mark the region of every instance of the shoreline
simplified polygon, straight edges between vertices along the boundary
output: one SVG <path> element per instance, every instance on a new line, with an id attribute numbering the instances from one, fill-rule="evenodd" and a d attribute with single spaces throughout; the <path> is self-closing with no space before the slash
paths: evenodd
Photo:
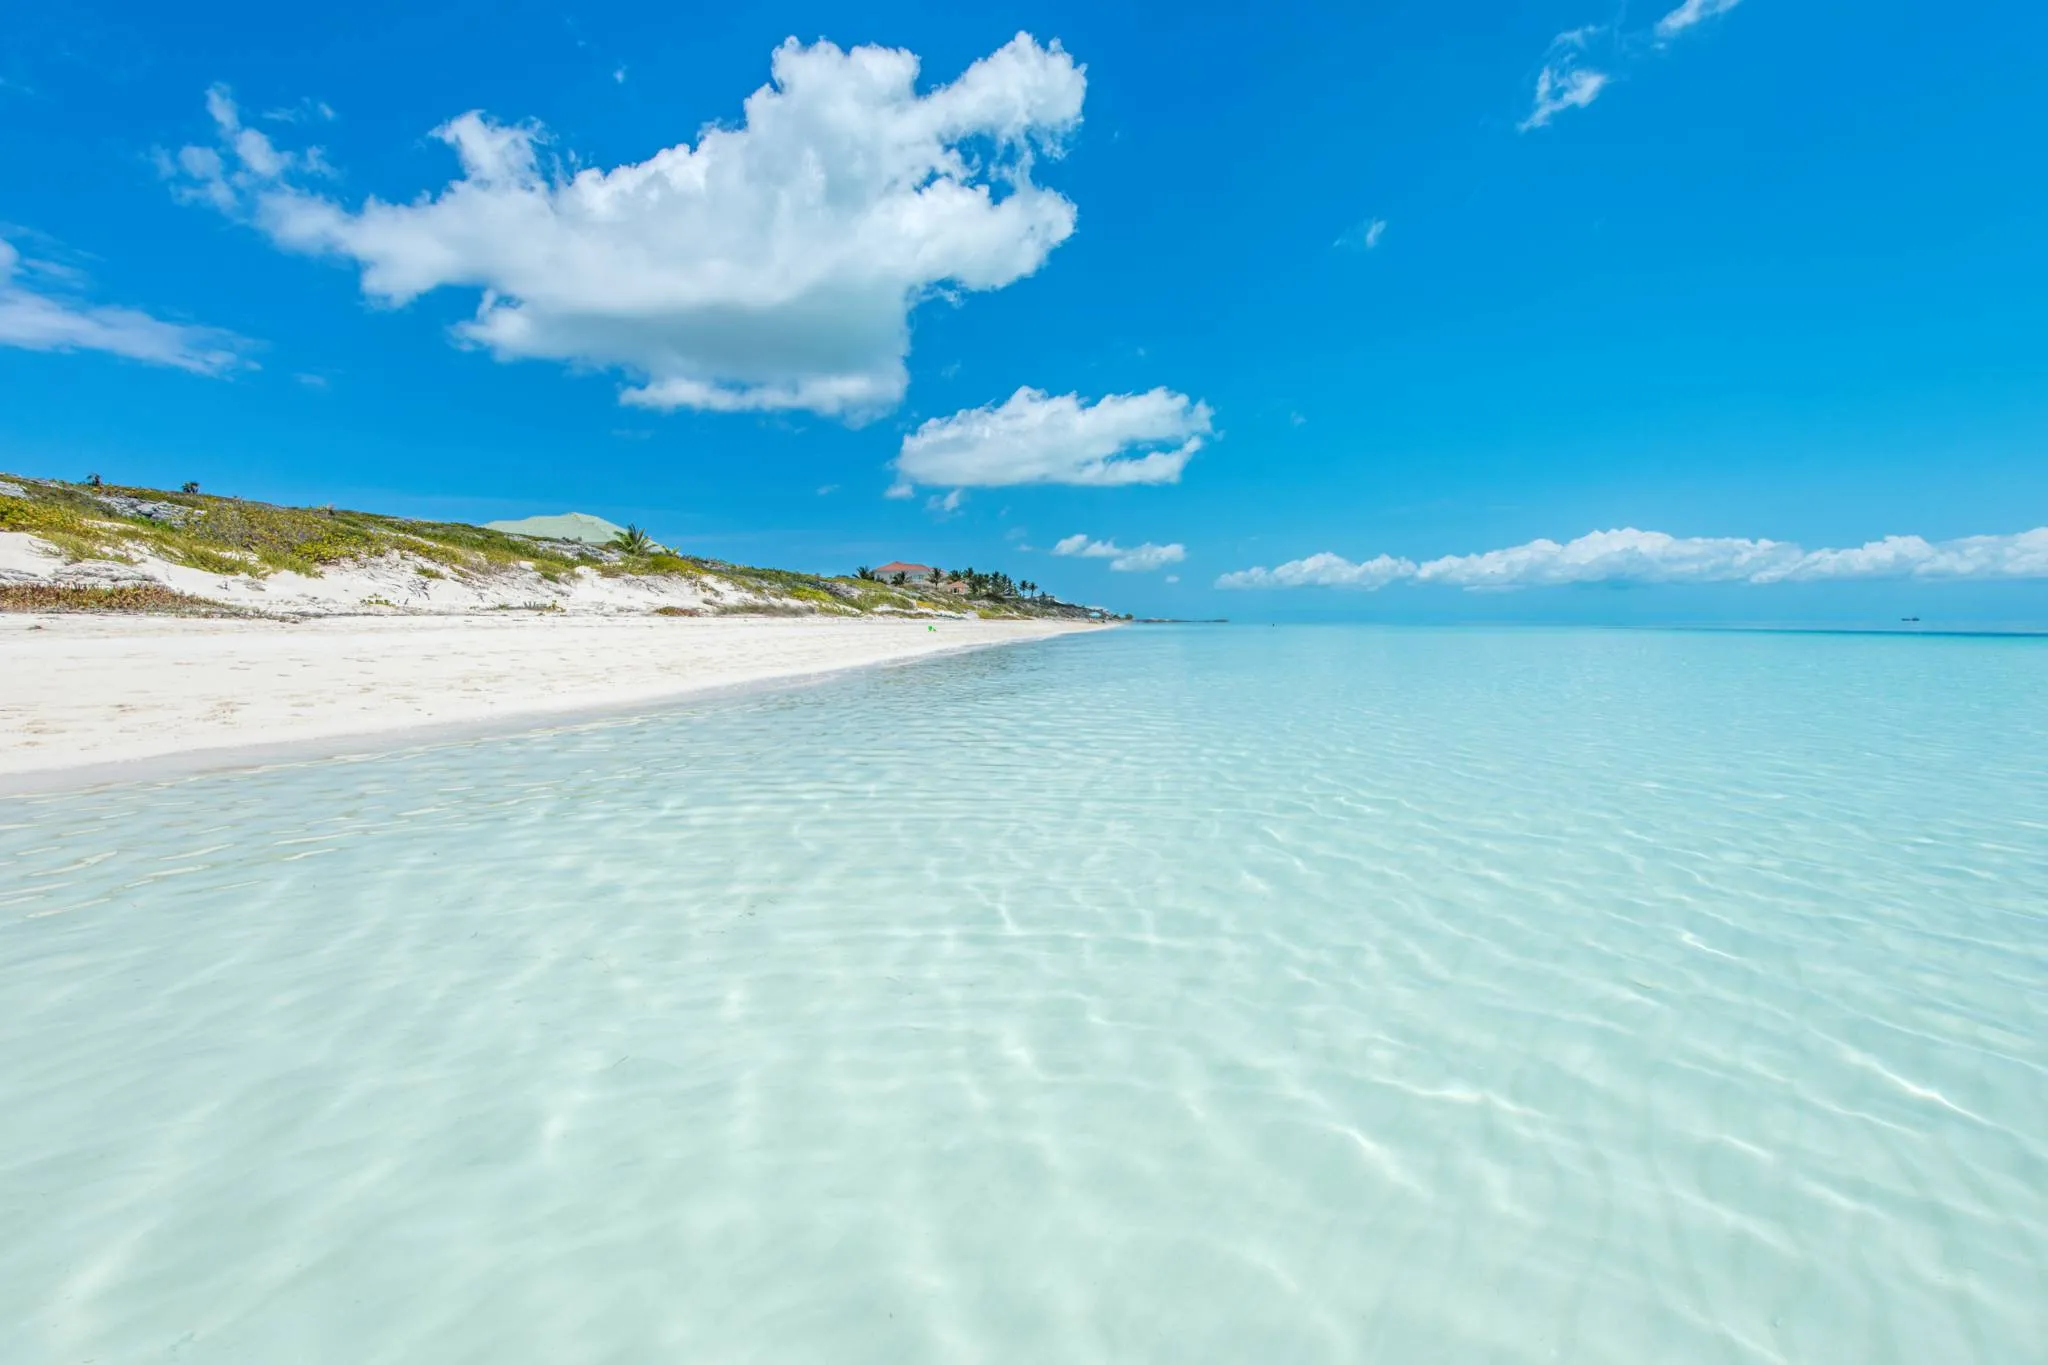
<path id="1" fill-rule="evenodd" d="M 1102 625 L 1055 621 L 591 617 L 550 618 L 348 617 L 289 622 L 143 616 L 0 616 L 0 798 L 58 794 L 92 787 L 173 780 L 210 772 L 355 757 L 649 713 L 670 705 L 779 685 L 794 686 L 855 669 L 1105 629 Z"/>

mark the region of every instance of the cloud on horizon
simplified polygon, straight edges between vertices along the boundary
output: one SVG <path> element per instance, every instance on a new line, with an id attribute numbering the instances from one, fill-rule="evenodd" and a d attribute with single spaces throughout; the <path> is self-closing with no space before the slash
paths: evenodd
<path id="1" fill-rule="evenodd" d="M 1213 430 L 1213 414 L 1208 405 L 1161 387 L 1143 393 L 1109 395 L 1089 403 L 1077 394 L 1055 396 L 1021 387 L 1007 401 L 929 420 L 904 438 L 895 465 L 900 490 L 919 485 L 956 488 L 1049 484 L 1097 487 L 1174 483 Z"/>
<path id="2" fill-rule="evenodd" d="M 1086 74 L 1061 48 L 1021 33 L 947 85 L 918 94 L 919 58 L 906 50 L 786 41 L 773 52 L 771 81 L 748 97 L 738 125 L 712 126 L 640 163 L 602 169 L 550 154 L 540 125 L 499 123 L 480 111 L 459 114 L 433 133 L 457 154 L 462 174 L 439 190 L 393 204 L 372 197 L 353 209 L 315 185 L 329 170 L 318 148 L 287 152 L 245 122 L 224 86 L 207 93 L 216 141 L 159 154 L 159 168 L 178 194 L 253 225 L 281 249 L 353 262 L 367 298 L 400 306 L 441 287 L 477 292 L 477 314 L 454 329 L 457 340 L 507 359 L 619 368 L 639 379 L 621 401 L 654 410 L 807 411 L 857 422 L 894 408 L 906 393 L 910 311 L 927 298 L 1002 288 L 1035 272 L 1075 228 L 1075 205 L 1032 179 L 1035 155 L 1054 154 L 1081 117 Z"/>
<path id="3" fill-rule="evenodd" d="M 69 268 L 25 259 L 12 244 L 0 238 L 0 345 L 39 351 L 97 351 L 214 377 L 254 365 L 245 357 L 253 342 L 225 330 L 164 320 L 137 309 L 89 303 L 74 294 L 83 277 Z"/>
<path id="4" fill-rule="evenodd" d="M 2048 578 L 2048 526 L 2016 534 L 1977 536 L 1935 543 L 1916 536 L 1889 536 L 1854 548 L 1806 550 L 1791 542 L 1729 538 L 1678 537 L 1628 528 L 1594 532 L 1562 544 L 1546 539 L 1477 554 L 1446 556 L 1421 562 L 1384 555 L 1356 563 L 1328 551 L 1268 568 L 1256 567 L 1220 576 L 1215 586 L 1228 589 L 1343 587 L 1373 591 L 1397 582 L 1449 585 L 1469 590 L 1500 590 L 1593 583 L 1776 583 L 1882 579 L 1973 580 Z"/>
<path id="5" fill-rule="evenodd" d="M 1062 539 L 1055 544 L 1051 554 L 1062 557 L 1109 558 L 1112 571 L 1129 572 L 1152 572 L 1168 565 L 1183 562 L 1186 557 L 1185 546 L 1179 543 L 1163 544 L 1147 543 L 1128 549 L 1118 546 L 1112 541 L 1095 541 L 1085 534 L 1076 534 Z"/>

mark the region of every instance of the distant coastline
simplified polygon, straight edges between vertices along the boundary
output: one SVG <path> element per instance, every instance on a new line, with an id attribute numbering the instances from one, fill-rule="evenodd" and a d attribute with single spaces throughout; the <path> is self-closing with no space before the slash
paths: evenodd
<path id="1" fill-rule="evenodd" d="M 831 575 L 744 566 L 674 550 L 641 531 L 578 512 L 492 526 L 428 521 L 326 507 L 291 507 L 202 493 L 196 484 L 170 490 L 0 474 L 0 611 L 105 611 L 158 614 L 279 617 L 552 613 L 596 615 L 894 617 L 924 620 L 1113 620 L 1117 613 L 1060 600 L 998 572 L 879 576 L 869 571 Z M 549 534 L 525 534 L 509 526 L 527 526 Z"/>
<path id="2" fill-rule="evenodd" d="M 679 553 L 638 530 L 577 513 L 539 519 L 548 536 L 326 508 L 294 508 L 205 494 L 0 475 L 0 793 L 106 781 L 250 762 L 253 751 L 338 752 L 455 727 L 506 727 L 651 706 L 715 690 L 787 682 L 851 668 L 1102 628 L 1116 619 L 1107 611 L 1066 603 L 993 571 L 885 581 L 871 573 L 839 577 L 755 568 Z"/>

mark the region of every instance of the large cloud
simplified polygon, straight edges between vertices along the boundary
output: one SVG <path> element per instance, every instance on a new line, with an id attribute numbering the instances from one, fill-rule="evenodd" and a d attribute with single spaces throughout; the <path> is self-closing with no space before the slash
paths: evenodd
<path id="1" fill-rule="evenodd" d="M 1544 538 L 1519 546 L 1470 555 L 1442 557 L 1422 564 L 1415 573 L 1416 580 L 1472 588 L 1504 586 L 1544 586 L 1603 581 L 1737 581 L 1781 567 L 1800 553 L 1797 546 L 1779 542 L 1730 538 L 1678 538 L 1662 533 L 1625 529 L 1590 533 L 1562 545 Z"/>
<path id="2" fill-rule="evenodd" d="M 0 239 L 0 345 L 43 351 L 98 351 L 206 375 L 218 375 L 249 363 L 243 355 L 251 343 L 227 331 L 163 320 L 131 308 L 89 303 L 62 287 L 77 280 L 73 272 L 43 263 L 26 261 L 12 244 Z"/>
<path id="3" fill-rule="evenodd" d="M 653 408 L 810 411 L 857 418 L 894 407 L 907 388 L 908 312 L 931 295 L 1000 288 L 1034 272 L 1075 227 L 1075 205 L 1032 180 L 1034 152 L 1052 150 L 1081 117 L 1086 76 L 1065 51 L 1021 34 L 947 85 L 918 94 L 919 58 L 903 50 L 786 42 L 773 53 L 771 83 L 749 95 L 738 127 L 712 127 L 637 164 L 575 170 L 545 155 L 545 131 L 466 112 L 435 131 L 460 159 L 461 178 L 407 202 L 346 206 L 316 187 L 324 166 L 316 152 L 284 152 L 243 122 L 224 90 L 209 94 L 218 145 L 185 148 L 161 163 L 182 192 L 254 223 L 283 248 L 355 261 L 368 297 L 399 305 L 442 286 L 478 291 L 478 310 L 458 336 L 504 357 L 621 367 L 641 380 L 624 401 Z"/>
<path id="4" fill-rule="evenodd" d="M 1915 536 L 1894 536 L 1853 548 L 1806 550 L 1788 541 L 1685 537 L 1628 529 L 1594 532 L 1563 544 L 1545 538 L 1509 548 L 1418 562 L 1384 555 L 1357 564 L 1327 551 L 1271 568 L 1257 567 L 1223 575 L 1216 586 L 1241 589 L 1328 586 L 1376 590 L 1393 582 L 1434 583 L 1473 589 L 1501 589 L 1586 583 L 1769 583 L 1863 579 L 1997 579 L 2048 578 L 2048 526 L 2013 535 L 1972 537 L 1937 543 Z"/>
<path id="5" fill-rule="evenodd" d="M 1186 549 L 1181 543 L 1159 544 L 1149 542 L 1127 549 L 1109 541 L 1093 540 L 1084 533 L 1063 538 L 1054 545 L 1052 554 L 1064 557 L 1109 558 L 1111 570 L 1126 572 L 1149 572 L 1186 560 Z"/>
<path id="6" fill-rule="evenodd" d="M 1109 395 L 1091 403 L 1074 394 L 1055 396 L 1022 387 L 1005 402 L 930 420 L 904 439 L 896 464 L 900 486 L 997 486 L 1035 484 L 1102 486 L 1174 483 L 1212 429 L 1213 414 L 1207 405 L 1161 387 L 1137 394 Z"/>

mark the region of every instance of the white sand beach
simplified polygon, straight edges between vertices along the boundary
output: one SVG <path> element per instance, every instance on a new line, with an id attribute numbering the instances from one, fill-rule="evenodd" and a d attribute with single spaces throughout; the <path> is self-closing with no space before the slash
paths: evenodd
<path id="1" fill-rule="evenodd" d="M 661 702 L 706 690 L 791 679 L 965 648 L 1023 641 L 1102 627 L 1053 621 L 600 617 L 340 617 L 295 621 L 80 615 L 0 616 L 0 790 L 12 791 L 236 764 L 260 749 L 350 747 L 340 742 L 446 727 L 508 725 Z"/>

